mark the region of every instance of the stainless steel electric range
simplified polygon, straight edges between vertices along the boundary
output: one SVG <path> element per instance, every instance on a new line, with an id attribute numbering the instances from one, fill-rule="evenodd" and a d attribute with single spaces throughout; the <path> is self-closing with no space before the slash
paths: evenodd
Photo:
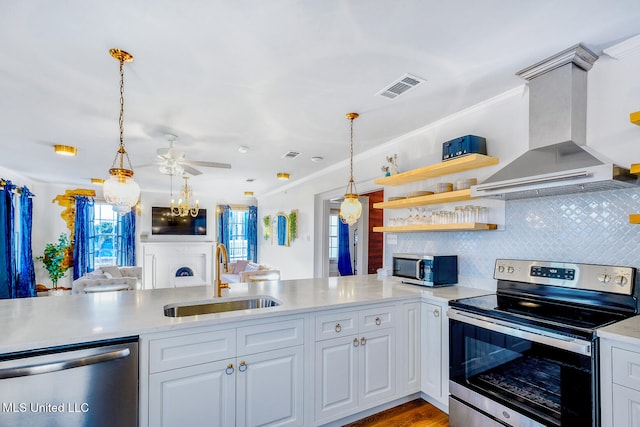
<path id="1" fill-rule="evenodd" d="M 599 426 L 599 370 L 597 329 L 632 316 L 638 313 L 638 289 L 634 267 L 538 261 L 498 259 L 495 264 L 494 277 L 497 281 L 497 290 L 495 294 L 450 301 L 448 313 L 450 325 L 450 376 L 449 423 L 450 427 L 553 426 Z"/>

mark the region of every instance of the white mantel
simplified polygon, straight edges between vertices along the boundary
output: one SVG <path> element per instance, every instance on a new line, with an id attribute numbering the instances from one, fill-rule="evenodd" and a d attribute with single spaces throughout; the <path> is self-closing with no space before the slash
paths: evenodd
<path id="1" fill-rule="evenodd" d="M 143 266 L 143 277 L 142 281 L 144 289 L 150 289 L 205 285 L 211 285 L 213 276 L 213 262 L 215 246 L 214 242 L 142 242 Z M 180 275 L 180 271 L 186 274 L 193 275 Z"/>

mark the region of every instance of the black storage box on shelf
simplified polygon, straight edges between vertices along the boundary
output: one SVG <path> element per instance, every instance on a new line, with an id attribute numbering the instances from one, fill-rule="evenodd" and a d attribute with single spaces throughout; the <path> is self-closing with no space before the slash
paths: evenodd
<path id="1" fill-rule="evenodd" d="M 473 135 L 466 135 L 443 143 L 442 158 L 443 161 L 470 154 L 487 154 L 486 142 L 486 138 Z"/>

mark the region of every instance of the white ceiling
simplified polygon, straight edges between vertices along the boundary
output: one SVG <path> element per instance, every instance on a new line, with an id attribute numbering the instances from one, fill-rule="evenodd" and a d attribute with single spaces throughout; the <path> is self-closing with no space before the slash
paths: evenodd
<path id="1" fill-rule="evenodd" d="M 510 0 L 187 0 L 101 0 L 3 0 L 0 9 L 0 165 L 37 180 L 88 187 L 91 177 L 106 178 L 118 145 L 119 65 L 107 52 L 115 46 L 134 54 L 135 62 L 125 65 L 125 144 L 143 191 L 168 191 L 169 178 L 150 165 L 158 148 L 167 147 L 166 132 L 179 136 L 175 146 L 185 151 L 188 159 L 232 164 L 232 169 L 201 168 L 205 174 L 190 179 L 196 192 L 207 186 L 221 199 L 233 200 L 250 190 L 258 197 L 284 184 L 276 179 L 276 172 L 289 172 L 293 181 L 349 158 L 349 129 L 344 114 L 354 110 L 362 115 L 355 123 L 355 153 L 362 152 L 523 83 L 514 73 L 579 42 L 601 55 L 602 49 L 640 33 L 640 7 L 637 0 L 541 0 L 533 2 Z M 374 95 L 407 72 L 428 81 L 393 101 Z M 79 155 L 71 159 L 53 155 L 53 144 L 77 146 Z M 303 153 L 293 161 L 280 158 L 289 150 Z M 250 147 L 247 154 L 238 153 L 238 146 Z M 313 155 L 324 157 L 324 162 L 311 162 Z"/>

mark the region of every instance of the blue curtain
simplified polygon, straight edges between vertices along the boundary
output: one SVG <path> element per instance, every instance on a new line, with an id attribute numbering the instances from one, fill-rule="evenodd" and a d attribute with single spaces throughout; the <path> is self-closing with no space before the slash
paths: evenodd
<path id="1" fill-rule="evenodd" d="M 14 207 L 12 201 L 12 193 L 15 187 L 10 181 L 2 179 L 3 184 L 0 188 L 0 299 L 14 298 L 16 293 L 15 272 L 14 268 L 15 262 L 14 241 L 13 237 L 14 233 Z"/>
<path id="2" fill-rule="evenodd" d="M 229 248 L 229 227 L 230 209 L 230 205 L 219 205 L 218 222 L 218 243 L 221 243 L 225 245 L 225 247 Z"/>
<path id="3" fill-rule="evenodd" d="M 36 284 L 32 248 L 32 216 L 33 206 L 32 199 L 33 195 L 26 186 L 22 186 L 20 194 L 20 200 L 19 207 L 20 211 L 19 232 L 19 258 L 17 274 L 17 298 L 36 297 Z"/>
<path id="4" fill-rule="evenodd" d="M 117 264 L 120 266 L 136 266 L 135 251 L 135 212 L 132 210 L 127 213 L 119 216 L 119 232 L 121 239 L 120 246 L 120 250 L 118 253 L 118 260 Z"/>
<path id="5" fill-rule="evenodd" d="M 75 196 L 75 203 L 74 243 L 74 253 L 73 280 L 77 279 L 94 270 L 93 259 L 93 242 L 94 204 L 93 199 L 83 196 Z"/>
<path id="6" fill-rule="evenodd" d="M 348 224 L 338 221 L 338 268 L 340 276 L 346 276 L 353 275 L 353 272 L 351 263 L 349 243 L 349 228 Z"/>
<path id="7" fill-rule="evenodd" d="M 248 249 L 248 259 L 254 262 L 257 262 L 258 233 L 258 221 L 257 206 L 249 206 L 248 217 L 247 231 Z"/>
<path id="8" fill-rule="evenodd" d="M 285 217 L 281 215 L 277 215 L 277 235 L 278 245 L 286 245 L 287 225 L 287 221 Z"/>

